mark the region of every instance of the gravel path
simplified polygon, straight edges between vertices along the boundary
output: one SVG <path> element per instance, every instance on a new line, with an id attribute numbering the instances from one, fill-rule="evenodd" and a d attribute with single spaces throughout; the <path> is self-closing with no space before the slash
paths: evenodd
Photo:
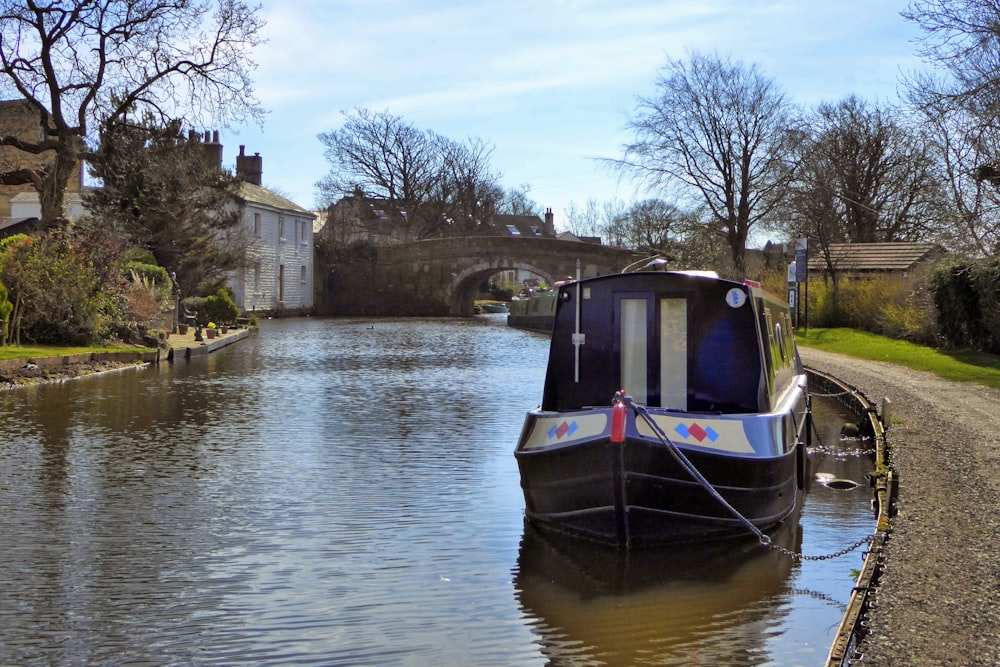
<path id="1" fill-rule="evenodd" d="M 862 643 L 860 666 L 1000 666 L 1000 435 L 1000 391 L 975 384 L 952 382 L 924 373 L 881 362 L 864 361 L 802 347 L 803 363 L 856 387 L 877 405 L 886 396 L 892 401 L 888 438 L 890 462 L 900 478 L 898 509 L 886 547 L 886 563 L 870 616 L 870 633 Z"/>

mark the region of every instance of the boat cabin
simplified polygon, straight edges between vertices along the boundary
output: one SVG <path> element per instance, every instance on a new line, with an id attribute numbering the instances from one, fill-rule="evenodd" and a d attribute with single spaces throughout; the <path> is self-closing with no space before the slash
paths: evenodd
<path id="1" fill-rule="evenodd" d="M 541 410 L 559 411 L 609 405 L 616 391 L 623 389 L 638 403 L 653 408 L 716 414 L 769 412 L 773 410 L 803 371 L 795 348 L 788 305 L 756 284 L 728 281 L 704 275 L 664 272 L 639 272 L 593 278 L 560 286 Z"/>

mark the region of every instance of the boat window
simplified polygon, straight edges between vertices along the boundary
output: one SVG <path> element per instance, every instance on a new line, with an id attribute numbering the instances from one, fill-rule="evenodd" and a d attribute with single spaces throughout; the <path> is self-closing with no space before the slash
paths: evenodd
<path id="1" fill-rule="evenodd" d="M 647 322 L 646 317 L 647 303 L 646 299 L 625 298 L 621 300 L 621 328 L 620 332 L 621 350 L 621 368 L 622 388 L 639 404 L 647 404 Z"/>
<path id="2" fill-rule="evenodd" d="M 688 381 L 688 350 L 687 339 L 688 335 L 687 298 L 662 298 L 660 304 L 660 406 L 683 410 L 687 410 Z"/>

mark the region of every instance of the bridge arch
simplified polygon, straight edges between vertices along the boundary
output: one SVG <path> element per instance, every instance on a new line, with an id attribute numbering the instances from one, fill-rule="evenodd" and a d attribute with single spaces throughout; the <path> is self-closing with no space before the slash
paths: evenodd
<path id="1" fill-rule="evenodd" d="M 501 271 L 512 270 L 525 270 L 540 276 L 549 284 L 553 284 L 556 279 L 547 270 L 527 262 L 504 258 L 505 262 L 498 263 L 481 261 L 471 266 L 466 267 L 454 275 L 452 281 L 445 291 L 446 299 L 449 306 L 449 314 L 456 314 L 465 315 L 472 314 L 474 300 L 482 281 Z"/>
<path id="2" fill-rule="evenodd" d="M 365 286 L 365 292 L 356 295 L 357 300 L 363 303 L 368 313 L 411 315 L 448 315 L 467 316 L 473 314 L 474 300 L 480 281 L 503 270 L 523 269 L 553 282 L 576 274 L 578 264 L 583 278 L 618 272 L 636 258 L 632 251 L 577 241 L 565 241 L 553 238 L 499 237 L 476 236 L 433 239 L 378 248 L 374 264 L 371 268 L 371 284 Z"/>

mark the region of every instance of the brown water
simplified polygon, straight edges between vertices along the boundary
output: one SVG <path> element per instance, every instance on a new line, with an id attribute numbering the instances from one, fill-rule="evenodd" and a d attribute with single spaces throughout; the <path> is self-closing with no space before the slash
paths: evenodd
<path id="1" fill-rule="evenodd" d="M 156 368 L 0 393 L 0 507 L 3 513 L 0 571 L 0 664 L 29 665 L 720 665 L 813 665 L 824 661 L 861 561 L 861 553 L 801 566 L 750 541 L 719 549 L 627 558 L 552 541 L 526 529 L 513 449 L 525 411 L 539 402 L 548 343 L 544 337 L 503 327 L 503 315 L 466 320 L 291 320 L 266 322 L 258 335 L 205 358 Z M 800 520 L 787 525 L 776 539 L 813 555 L 837 550 L 872 530 L 867 488 L 844 492 L 813 485 Z M 866 463 L 825 457 L 819 468 L 862 482 Z M 842 417 L 820 404 L 827 444 L 835 444 Z"/>

